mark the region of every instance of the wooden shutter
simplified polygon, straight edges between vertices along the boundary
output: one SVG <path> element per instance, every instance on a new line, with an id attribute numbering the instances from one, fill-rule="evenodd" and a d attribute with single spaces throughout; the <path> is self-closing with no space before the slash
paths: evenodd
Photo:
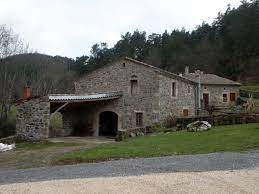
<path id="1" fill-rule="evenodd" d="M 236 93 L 230 93 L 230 101 L 232 102 L 236 101 Z"/>

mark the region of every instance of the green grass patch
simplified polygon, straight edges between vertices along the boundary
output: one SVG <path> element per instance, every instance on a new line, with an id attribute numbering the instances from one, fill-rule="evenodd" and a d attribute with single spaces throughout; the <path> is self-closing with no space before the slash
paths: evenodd
<path id="1" fill-rule="evenodd" d="M 76 151 L 67 153 L 60 157 L 55 162 L 55 164 L 70 164 L 84 162 L 92 162 L 126 158 L 149 157 L 188 154 L 199 154 L 217 152 L 227 152 L 225 151 L 235 152 L 246 151 L 246 150 L 259 148 L 259 124 L 245 124 L 241 125 L 218 126 L 209 131 L 203 132 L 190 132 L 184 131 L 168 133 L 156 134 L 129 139 L 123 142 L 119 142 L 107 145 L 101 145 L 92 149 Z"/>
<path id="2" fill-rule="evenodd" d="M 34 142 L 22 143 L 18 143 L 16 146 L 18 151 L 19 150 L 23 151 L 28 150 L 40 150 L 50 148 L 57 148 L 78 146 L 80 146 L 83 144 L 75 143 L 56 143 L 45 141 L 41 142 Z"/>
<path id="3" fill-rule="evenodd" d="M 62 114 L 58 112 L 57 112 L 50 121 L 50 127 L 54 129 L 62 129 L 63 127 L 63 123 Z"/>
<path id="4" fill-rule="evenodd" d="M 246 91 L 259 92 L 259 84 L 255 84 L 257 85 L 250 85 L 242 86 L 239 88 Z"/>

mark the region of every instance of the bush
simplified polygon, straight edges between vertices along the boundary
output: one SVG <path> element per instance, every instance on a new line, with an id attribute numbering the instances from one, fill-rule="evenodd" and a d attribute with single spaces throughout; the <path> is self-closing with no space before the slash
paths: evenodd
<path id="1" fill-rule="evenodd" d="M 253 97 L 253 98 L 258 99 L 259 99 L 259 92 L 253 91 L 244 90 L 240 90 L 240 96 L 245 98 L 249 98 L 250 95 L 254 96 Z"/>
<path id="2" fill-rule="evenodd" d="M 138 136 L 142 136 L 148 133 L 151 133 L 151 127 L 147 127 L 145 128 L 139 128 L 131 129 L 123 131 L 118 131 L 116 136 L 115 139 L 117 141 L 122 141 L 129 138 Z"/>
<path id="3" fill-rule="evenodd" d="M 142 136 L 153 133 L 161 133 L 172 132 L 176 130 L 175 128 L 166 128 L 162 126 L 157 125 L 153 127 L 149 126 L 144 128 L 139 128 L 131 129 L 123 131 L 118 131 L 118 132 L 115 139 L 117 141 L 121 141 L 125 140 L 129 138 L 140 136 Z"/>
<path id="4" fill-rule="evenodd" d="M 15 134 L 15 122 L 13 121 L 1 121 L 0 124 L 0 138 L 11 136 Z"/>
<path id="5" fill-rule="evenodd" d="M 162 125 L 167 128 L 175 127 L 177 123 L 177 118 L 172 114 L 168 116 L 167 116 Z"/>

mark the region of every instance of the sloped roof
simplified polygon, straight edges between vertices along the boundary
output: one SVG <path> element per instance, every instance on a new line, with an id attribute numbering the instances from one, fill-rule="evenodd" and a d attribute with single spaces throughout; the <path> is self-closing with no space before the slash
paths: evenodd
<path id="1" fill-rule="evenodd" d="M 153 69 L 157 72 L 169 77 L 179 79 L 183 81 L 190 82 L 196 84 L 196 82 L 186 77 L 180 76 L 176 74 L 162 69 L 146 63 L 140 61 L 127 57 L 123 58 L 128 61 L 133 62 L 133 63 L 142 65 Z"/>
<path id="2" fill-rule="evenodd" d="M 236 82 L 226 78 L 224 78 L 214 74 L 207 74 L 203 73 L 199 74 L 195 73 L 191 73 L 187 74 L 182 75 L 187 78 L 192 80 L 197 83 L 199 82 L 199 76 L 200 74 L 200 78 L 201 84 L 210 85 L 229 85 L 238 86 L 242 85 L 238 82 Z"/>
<path id="3" fill-rule="evenodd" d="M 194 84 L 196 84 L 196 82 L 185 77 L 179 75 L 162 69 L 154 66 L 137 60 L 128 57 L 124 57 L 115 61 L 121 61 L 125 60 L 131 62 L 135 64 L 141 65 L 152 69 L 158 73 L 172 78 L 177 79 Z M 86 76 L 89 73 L 93 72 L 106 67 L 110 66 L 114 64 L 114 62 L 112 62 L 105 65 L 101 66 L 96 69 L 92 70 L 88 72 L 86 72 Z M 84 77 L 80 77 L 78 81 L 82 79 Z"/>
<path id="4" fill-rule="evenodd" d="M 98 94 L 90 95 L 67 95 L 63 94 L 57 95 L 49 95 L 49 101 L 52 102 L 71 102 L 69 101 L 75 102 L 79 102 L 94 101 L 105 100 L 114 99 L 118 98 L 122 96 L 122 92 L 113 92 L 111 93 Z"/>

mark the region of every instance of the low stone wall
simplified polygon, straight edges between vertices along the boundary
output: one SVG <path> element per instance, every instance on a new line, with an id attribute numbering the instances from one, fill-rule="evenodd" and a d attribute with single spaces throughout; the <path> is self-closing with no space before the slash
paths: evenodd
<path id="1" fill-rule="evenodd" d="M 186 118 L 177 118 L 175 123 L 177 124 L 174 126 L 169 126 L 172 127 L 177 127 L 180 129 L 184 129 L 190 123 L 196 121 L 206 121 L 213 125 L 211 126 L 226 125 L 242 124 L 251 123 L 259 123 L 259 115 L 255 114 L 229 114 L 225 115 L 209 116 L 194 117 Z"/>
<path id="2" fill-rule="evenodd" d="M 38 141 L 43 139 L 48 138 L 49 132 L 49 128 L 50 108 L 50 104 L 48 101 L 47 97 L 40 97 L 42 98 L 37 98 L 26 101 L 18 105 L 17 104 L 17 108 L 16 129 L 16 136 L 17 140 L 24 141 Z"/>

